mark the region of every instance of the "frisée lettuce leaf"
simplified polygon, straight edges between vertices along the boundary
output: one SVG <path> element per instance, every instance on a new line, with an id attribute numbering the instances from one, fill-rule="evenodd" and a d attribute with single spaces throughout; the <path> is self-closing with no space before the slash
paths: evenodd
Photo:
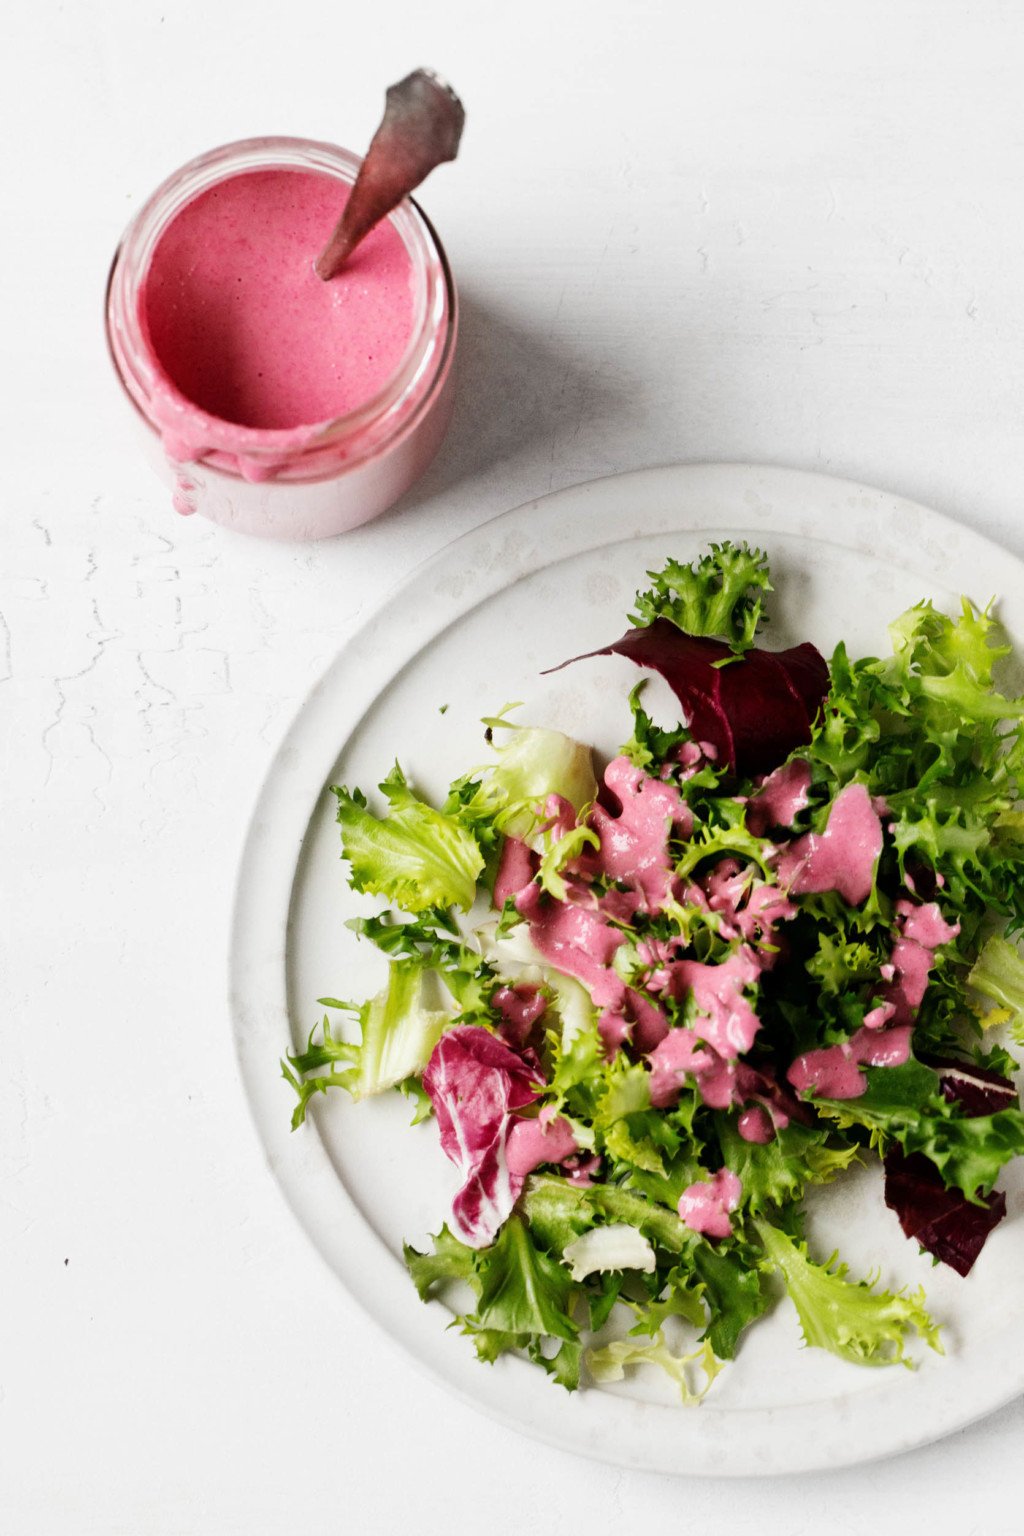
<path id="1" fill-rule="evenodd" d="M 469 909 L 475 897 L 477 879 L 484 867 L 484 859 L 472 834 L 454 818 L 436 810 L 414 793 L 397 762 L 380 787 L 390 806 L 387 816 L 379 818 L 372 814 L 362 793 L 335 786 L 333 791 L 338 800 L 337 819 L 341 829 L 343 853 L 350 866 L 352 887 L 357 891 L 383 896 L 404 910 L 414 914 L 436 906 Z"/>

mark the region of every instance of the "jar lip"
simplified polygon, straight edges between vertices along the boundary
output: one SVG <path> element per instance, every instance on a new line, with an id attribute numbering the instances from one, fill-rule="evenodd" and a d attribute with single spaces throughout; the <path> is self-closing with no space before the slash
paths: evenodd
<path id="1" fill-rule="evenodd" d="M 140 318 L 137 300 L 158 240 L 184 206 L 209 187 L 240 174 L 272 168 L 321 171 L 351 185 L 362 163 L 361 157 L 332 143 L 289 136 L 259 136 L 227 143 L 193 158 L 163 180 L 133 217 L 113 256 L 106 292 L 106 336 L 114 366 L 130 399 L 151 428 L 162 429 L 149 407 L 158 394 L 203 428 L 204 449 L 197 457 L 236 455 L 273 470 L 281 461 L 342 447 L 397 412 L 417 386 L 448 354 L 454 311 L 454 289 L 447 257 L 435 230 L 415 200 L 408 197 L 387 215 L 402 240 L 419 283 L 411 336 L 399 364 L 381 390 L 353 410 L 324 420 L 283 428 L 259 428 L 231 422 L 204 411 L 172 384 L 153 349 Z M 353 441 L 353 459 L 362 457 Z"/>

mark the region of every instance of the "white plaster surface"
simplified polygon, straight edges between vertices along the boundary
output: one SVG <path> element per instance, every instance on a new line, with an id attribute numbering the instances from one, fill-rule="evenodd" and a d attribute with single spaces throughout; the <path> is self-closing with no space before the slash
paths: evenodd
<path id="1" fill-rule="evenodd" d="M 0 289 L 0 730 L 3 742 L 0 835 L 4 1010 L 0 1024 L 0 1530 L 12 1536 L 444 1532 L 692 1530 L 773 1533 L 1013 1529 L 1024 1491 L 1020 1402 L 942 1444 L 867 1469 L 726 1486 L 704 1465 L 686 1482 L 604 1468 L 520 1439 L 425 1382 L 360 1313 L 304 1239 L 265 1168 L 236 1073 L 225 994 L 228 903 L 246 814 L 273 747 L 310 684 L 394 582 L 455 535 L 547 490 L 620 469 L 677 460 L 757 460 L 841 473 L 933 505 L 1024 555 L 1024 293 L 1023 9 L 1015 3 L 921 0 L 575 3 L 355 5 L 19 1 L 5 14 Z M 331 138 L 358 149 L 375 126 L 383 85 L 423 61 L 450 75 L 470 111 L 463 155 L 421 197 L 447 245 L 465 300 L 460 393 L 450 439 L 422 485 L 380 522 L 323 546 L 262 545 L 174 515 L 138 452 L 102 346 L 105 271 L 124 222 L 166 172 L 212 144 L 265 131 Z"/>

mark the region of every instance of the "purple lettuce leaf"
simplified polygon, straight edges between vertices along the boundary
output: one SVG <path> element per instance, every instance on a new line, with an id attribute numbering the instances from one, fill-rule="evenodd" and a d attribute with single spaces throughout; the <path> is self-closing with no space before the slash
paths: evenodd
<path id="1" fill-rule="evenodd" d="M 963 1277 L 970 1272 L 988 1237 L 1006 1214 L 1006 1196 L 997 1190 L 978 1203 L 969 1201 L 960 1190 L 946 1188 L 935 1165 L 921 1153 L 906 1156 L 896 1147 L 885 1155 L 885 1202 L 896 1213 L 905 1234 Z M 1018 1104 L 1014 1084 L 997 1072 L 970 1064 L 944 1059 L 929 1063 L 939 1072 L 941 1092 L 949 1102 L 958 1104 L 968 1117 L 991 1114 Z"/>
<path id="2" fill-rule="evenodd" d="M 828 665 L 810 642 L 774 653 L 754 647 L 738 658 L 726 642 L 686 634 L 668 619 L 659 618 L 647 626 L 632 629 L 609 646 L 562 663 L 563 667 L 592 656 L 618 654 L 663 676 L 682 706 L 692 737 L 699 742 L 709 742 L 719 758 L 741 777 L 764 774 L 783 763 L 794 749 L 808 743 L 829 687 Z"/>

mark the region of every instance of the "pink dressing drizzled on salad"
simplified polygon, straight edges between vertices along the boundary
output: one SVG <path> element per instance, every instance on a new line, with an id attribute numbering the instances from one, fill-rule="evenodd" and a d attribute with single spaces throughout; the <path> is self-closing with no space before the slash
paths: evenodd
<path id="1" fill-rule="evenodd" d="M 778 923 L 791 919 L 796 915 L 797 907 L 779 887 L 758 879 L 753 865 L 741 867 L 735 859 L 722 859 L 704 880 L 708 909 L 721 917 L 719 932 L 724 939 L 741 938 L 748 944 L 762 947 L 761 962 L 762 969 L 770 969 L 777 957 L 775 947 L 778 942 L 775 930 Z"/>
<path id="2" fill-rule="evenodd" d="M 865 1014 L 863 1023 L 865 1028 L 872 1030 L 879 1030 L 885 1027 L 893 1018 L 896 1013 L 896 1005 L 892 1002 L 887 1001 L 875 1005 Z"/>
<path id="3" fill-rule="evenodd" d="M 834 800 L 823 833 L 809 833 L 782 847 L 777 856 L 776 867 L 779 883 L 793 895 L 836 891 L 851 905 L 860 905 L 869 897 L 872 887 L 875 867 L 883 845 L 882 825 L 864 784 L 854 783 L 845 787 Z"/>
<path id="4" fill-rule="evenodd" d="M 717 761 L 718 751 L 714 744 L 704 741 L 697 742 L 688 739 L 680 745 L 677 751 L 677 759 L 680 765 L 679 778 L 683 782 L 695 776 L 705 762 L 713 763 Z M 666 764 L 663 772 L 669 771 L 671 764 Z"/>
<path id="5" fill-rule="evenodd" d="M 536 1119 L 518 1119 L 511 1124 L 506 1145 L 506 1158 L 509 1174 L 514 1178 L 524 1178 L 537 1167 L 547 1163 L 558 1163 L 578 1152 L 579 1148 L 569 1122 L 562 1117 L 546 1117 L 543 1111 Z"/>
<path id="6" fill-rule="evenodd" d="M 648 1057 L 651 1076 L 649 1088 L 653 1108 L 664 1108 L 673 1105 L 691 1077 L 705 1104 L 714 1109 L 726 1109 L 754 1102 L 764 1110 L 771 1140 L 775 1129 L 785 1128 L 790 1122 L 789 1108 L 796 1109 L 786 1093 L 767 1076 L 745 1063 L 722 1057 L 691 1029 L 680 1027 L 671 1030 Z"/>
<path id="7" fill-rule="evenodd" d="M 758 837 L 774 827 L 790 828 L 798 815 L 808 805 L 811 776 L 810 766 L 805 759 L 795 759 L 772 771 L 748 799 L 746 814 L 747 826 Z"/>
<path id="8" fill-rule="evenodd" d="M 508 900 L 517 898 L 533 881 L 540 861 L 524 840 L 511 836 L 506 836 L 503 841 L 493 893 L 494 906 L 500 911 Z"/>
<path id="9" fill-rule="evenodd" d="M 627 1042 L 633 1044 L 640 1053 L 650 1052 L 664 1037 L 669 1029 L 668 1019 L 659 1007 L 641 993 L 625 985 L 612 970 L 606 976 L 605 995 L 610 998 L 617 983 L 622 993 L 613 1001 L 605 1004 L 598 1020 L 598 1032 L 605 1046 L 606 1054 L 610 1059 Z"/>
<path id="10" fill-rule="evenodd" d="M 713 1063 L 713 1055 L 691 1028 L 679 1027 L 669 1031 L 649 1056 L 650 1077 L 649 1088 L 651 1103 L 656 1108 L 668 1107 L 676 1102 L 689 1074 L 695 1076 Z"/>
<path id="11" fill-rule="evenodd" d="M 651 999 L 635 989 L 629 988 L 626 994 L 626 1009 L 632 1020 L 632 1045 L 643 1054 L 650 1052 L 665 1038 L 669 1030 L 669 1024 L 666 1015 Z"/>
<path id="12" fill-rule="evenodd" d="M 912 1022 L 927 990 L 928 980 L 934 961 L 934 949 L 955 938 L 961 929 L 959 923 L 949 924 L 943 918 L 937 903 L 918 904 L 902 899 L 896 902 L 896 921 L 898 933 L 891 952 L 889 966 L 882 969 L 888 984 L 880 991 L 883 1002 L 890 1004 L 893 1010 L 891 1017 L 899 1024 Z"/>
<path id="13" fill-rule="evenodd" d="M 742 1194 L 742 1185 L 737 1175 L 724 1166 L 708 1180 L 689 1186 L 681 1195 L 678 1204 L 678 1216 L 690 1229 L 708 1237 L 723 1239 L 732 1235 L 730 1215 L 738 1207 Z"/>
<path id="14" fill-rule="evenodd" d="M 897 923 L 901 926 L 905 939 L 933 951 L 942 945 L 951 941 L 960 934 L 960 925 L 958 921 L 951 924 L 945 921 L 937 902 L 916 904 L 903 899 L 896 902 Z"/>
<path id="15" fill-rule="evenodd" d="M 683 1000 L 691 993 L 701 1016 L 694 1024 L 695 1032 L 724 1057 L 735 1057 L 749 1051 L 761 1023 L 743 990 L 754 983 L 763 968 L 756 955 L 748 946 L 741 946 L 736 952 L 717 964 L 707 964 L 692 960 L 674 961 L 653 973 L 648 984 L 651 990 L 665 992 L 676 1000 Z"/>
<path id="16" fill-rule="evenodd" d="M 564 902 L 546 901 L 538 885 L 532 884 L 516 896 L 516 908 L 528 922 L 531 942 L 540 954 L 559 971 L 578 980 L 589 990 L 596 1007 L 614 1007 L 621 1004 L 625 984 L 610 968 L 615 952 L 625 940 L 624 934 L 610 925 L 596 908 L 589 893 L 584 887 L 570 888 L 570 895 L 581 899 Z"/>
<path id="17" fill-rule="evenodd" d="M 775 1138 L 776 1128 L 767 1110 L 758 1103 L 747 1108 L 738 1118 L 737 1129 L 741 1138 L 751 1144 L 768 1144 Z"/>
<path id="18" fill-rule="evenodd" d="M 544 802 L 544 819 L 538 828 L 538 833 L 548 833 L 553 843 L 576 828 L 577 822 L 577 813 L 572 803 L 562 795 L 555 793 L 550 793 Z"/>
<path id="19" fill-rule="evenodd" d="M 895 1066 L 904 1064 L 910 1057 L 911 1025 L 897 1025 L 883 1030 L 875 1030 L 863 1027 L 846 1042 L 803 1054 L 794 1061 L 787 1073 L 788 1082 L 800 1093 L 814 1092 L 815 1096 L 839 1100 L 860 1097 L 867 1087 L 867 1080 L 860 1068 L 864 1066 Z"/>
<path id="20" fill-rule="evenodd" d="M 599 1154 L 578 1153 L 563 1161 L 562 1171 L 568 1183 L 578 1187 L 591 1187 L 601 1170 L 602 1160 Z"/>
<path id="21" fill-rule="evenodd" d="M 527 1045 L 534 1023 L 544 1014 L 547 1002 L 544 994 L 539 988 L 523 983 L 502 987 L 496 988 L 491 1001 L 501 1018 L 499 1033 L 513 1049 L 520 1051 Z"/>
<path id="22" fill-rule="evenodd" d="M 613 887 L 598 897 L 597 904 L 600 911 L 616 923 L 632 924 L 643 903 L 643 899 L 637 891 L 624 891 Z"/>
<path id="23" fill-rule="evenodd" d="M 868 1084 L 860 1067 L 901 1065 L 909 1059 L 912 1025 L 925 994 L 936 947 L 952 940 L 959 932 L 959 923 L 947 924 L 936 903 L 917 904 L 901 898 L 896 904 L 897 935 L 889 962 L 881 967 L 885 985 L 879 990 L 879 1001 L 866 1013 L 863 1026 L 845 1043 L 802 1054 L 791 1066 L 786 1076 L 799 1093 L 812 1091 L 819 1096 L 837 1099 L 859 1098 Z"/>
<path id="24" fill-rule="evenodd" d="M 674 786 L 645 774 L 622 755 L 609 764 L 604 775 L 605 787 L 621 806 L 616 815 L 597 803 L 586 821 L 600 838 L 600 849 L 582 856 L 578 862 L 581 871 L 633 886 L 641 894 L 646 911 L 660 910 L 667 898 L 673 868 L 667 842 L 672 827 L 684 838 L 693 831 L 693 815 Z"/>

